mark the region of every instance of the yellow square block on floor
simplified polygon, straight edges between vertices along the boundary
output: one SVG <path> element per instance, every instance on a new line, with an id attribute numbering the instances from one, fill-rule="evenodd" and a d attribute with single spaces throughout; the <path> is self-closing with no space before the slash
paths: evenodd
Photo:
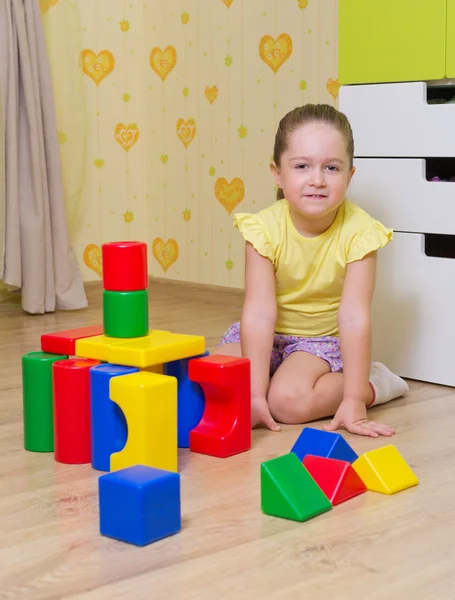
<path id="1" fill-rule="evenodd" d="M 389 445 L 384 447 L 367 452 L 359 457 L 352 465 L 354 469 L 366 485 L 367 489 L 373 491 L 385 494 L 393 494 L 418 484 L 419 480 L 395 446 Z"/>
<path id="2" fill-rule="evenodd" d="M 87 338 L 76 340 L 75 350 L 77 356 L 84 358 L 89 358 L 107 362 L 108 360 L 108 348 L 113 344 L 119 343 L 121 340 L 117 338 L 108 337 L 104 335 L 98 335 Z"/>
<path id="3" fill-rule="evenodd" d="M 205 338 L 202 336 L 197 336 L 171 333 L 167 331 L 151 330 L 148 335 L 140 338 L 128 339 L 124 339 L 118 343 L 109 345 L 107 351 L 107 359 L 110 363 L 141 368 L 145 368 L 191 357 L 205 353 Z"/>

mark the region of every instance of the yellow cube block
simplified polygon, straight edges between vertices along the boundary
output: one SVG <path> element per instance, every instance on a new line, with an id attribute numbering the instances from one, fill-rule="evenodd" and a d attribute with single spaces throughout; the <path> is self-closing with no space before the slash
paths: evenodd
<path id="1" fill-rule="evenodd" d="M 177 425 L 177 378 L 143 371 L 123 376 L 113 377 L 110 382 L 110 397 L 123 411 L 127 423 L 128 431 L 127 442 L 122 450 L 110 456 L 110 471 L 118 470 L 139 464 L 151 467 L 178 472 Z"/>
<path id="2" fill-rule="evenodd" d="M 115 344 L 109 345 L 107 352 L 108 362 L 115 364 L 145 368 L 202 354 L 205 352 L 205 338 L 201 336 L 186 335 L 157 330 L 150 330 L 148 335 L 140 338 L 129 339 L 125 339 Z"/>
<path id="3" fill-rule="evenodd" d="M 119 343 L 121 340 L 117 338 L 108 337 L 104 335 L 100 335 L 76 340 L 75 349 L 76 355 L 82 358 L 87 358 L 94 359 L 106 362 L 108 361 L 108 348 L 113 344 Z"/>
<path id="4" fill-rule="evenodd" d="M 373 491 L 385 494 L 393 494 L 419 484 L 419 480 L 404 459 L 395 446 L 389 445 L 384 447 L 369 451 L 359 457 L 352 465 L 354 469 L 366 485 L 367 489 Z"/>

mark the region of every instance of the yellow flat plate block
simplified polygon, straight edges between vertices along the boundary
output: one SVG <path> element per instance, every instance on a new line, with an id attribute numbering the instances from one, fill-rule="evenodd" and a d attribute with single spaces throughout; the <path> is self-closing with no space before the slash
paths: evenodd
<path id="1" fill-rule="evenodd" d="M 369 490 L 385 494 L 393 494 L 419 484 L 419 480 L 404 459 L 395 446 L 389 445 L 384 447 L 367 452 L 359 457 L 352 465 Z"/>
<path id="2" fill-rule="evenodd" d="M 138 464 L 176 472 L 178 468 L 177 431 L 177 378 L 143 371 L 135 373 L 111 378 L 110 384 L 110 397 L 122 410 L 126 420 L 128 429 L 127 442 L 121 451 L 111 454 L 110 461 L 110 470 L 115 471 Z"/>
<path id="3" fill-rule="evenodd" d="M 109 363 L 141 368 L 145 368 L 202 354 L 205 352 L 205 338 L 202 336 L 196 336 L 180 334 L 157 330 L 151 330 L 147 336 L 128 340 L 124 339 L 118 343 L 108 345 L 107 354 L 107 359 Z"/>
<path id="4" fill-rule="evenodd" d="M 108 361 L 108 348 L 112 345 L 124 341 L 117 338 L 108 337 L 104 335 L 100 335 L 92 337 L 76 340 L 76 345 L 75 347 L 76 355 L 83 358 L 89 358 L 99 360 L 106 362 Z"/>

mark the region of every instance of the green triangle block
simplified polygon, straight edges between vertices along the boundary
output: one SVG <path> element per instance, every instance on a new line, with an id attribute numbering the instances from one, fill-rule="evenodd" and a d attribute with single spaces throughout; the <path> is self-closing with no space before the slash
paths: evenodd
<path id="1" fill-rule="evenodd" d="M 296 455 L 293 452 L 265 462 L 261 464 L 261 499 L 262 511 L 269 515 L 297 521 L 305 521 L 331 509 L 332 505 L 327 497 L 320 488 Z"/>

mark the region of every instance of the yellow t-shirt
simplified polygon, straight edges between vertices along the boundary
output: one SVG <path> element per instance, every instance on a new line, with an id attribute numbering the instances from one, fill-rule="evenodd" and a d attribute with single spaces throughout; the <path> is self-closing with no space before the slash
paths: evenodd
<path id="1" fill-rule="evenodd" d="M 361 208 L 346 200 L 342 203 L 331 226 L 319 236 L 308 238 L 301 235 L 293 225 L 287 200 L 281 200 L 257 214 L 237 213 L 233 223 L 240 231 L 246 241 L 250 242 L 259 254 L 270 259 L 274 266 L 277 304 L 277 319 L 275 331 L 279 333 L 308 337 L 339 336 L 337 315 L 342 293 L 347 263 L 362 259 L 369 253 L 386 245 L 392 238 L 392 232 L 370 216 Z"/>

